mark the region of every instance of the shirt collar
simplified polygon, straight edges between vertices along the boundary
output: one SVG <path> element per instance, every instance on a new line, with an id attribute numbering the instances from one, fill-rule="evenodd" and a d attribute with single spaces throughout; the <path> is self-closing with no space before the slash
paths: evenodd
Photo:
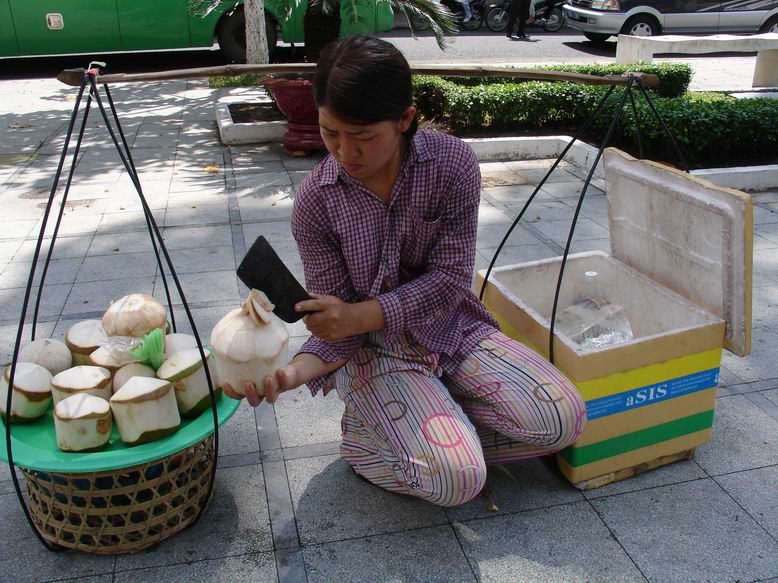
<path id="1" fill-rule="evenodd" d="M 424 129 L 416 132 L 411 142 L 406 161 L 406 166 L 411 166 L 419 162 L 424 162 L 435 159 L 435 155 L 429 146 L 428 142 L 427 133 Z M 320 186 L 336 184 L 338 177 L 345 179 L 350 177 L 331 154 L 325 160 L 322 166 L 319 182 Z"/>

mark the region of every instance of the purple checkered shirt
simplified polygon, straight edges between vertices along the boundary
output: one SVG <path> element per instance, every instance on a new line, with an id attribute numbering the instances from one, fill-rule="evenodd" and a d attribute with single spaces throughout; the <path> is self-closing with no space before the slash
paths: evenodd
<path id="1" fill-rule="evenodd" d="M 413 139 L 387 204 L 347 174 L 331 155 L 321 161 L 299 187 L 292 216 L 292 229 L 303 263 L 307 290 L 311 292 L 333 295 L 350 304 L 376 298 L 382 307 L 385 321 L 384 336 L 389 343 L 404 331 L 425 349 L 439 354 L 442 371 L 452 373 L 483 338 L 497 330 L 497 323 L 471 291 L 475 255 L 480 188 L 480 172 L 477 159 L 470 147 L 457 138 L 431 131 L 419 131 Z M 299 351 L 315 354 L 327 362 L 350 358 L 367 338 L 365 333 L 332 343 L 312 336 Z M 325 394 L 331 387 L 332 373 L 311 380 L 307 383 L 313 395 L 325 386 Z"/>

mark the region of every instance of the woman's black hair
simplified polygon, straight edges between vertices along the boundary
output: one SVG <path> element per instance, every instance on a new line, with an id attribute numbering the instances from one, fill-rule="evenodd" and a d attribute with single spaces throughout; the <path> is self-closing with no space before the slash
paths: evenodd
<path id="1" fill-rule="evenodd" d="M 413 105 L 412 92 L 412 79 L 409 65 L 402 53 L 392 44 L 374 37 L 363 35 L 355 35 L 329 43 L 322 51 L 318 59 L 313 82 L 317 107 L 325 106 L 338 117 L 348 122 L 358 124 L 370 124 L 383 121 L 398 121 L 409 106 Z M 415 116 L 410 127 L 403 134 L 410 139 L 417 132 L 418 122 Z"/>

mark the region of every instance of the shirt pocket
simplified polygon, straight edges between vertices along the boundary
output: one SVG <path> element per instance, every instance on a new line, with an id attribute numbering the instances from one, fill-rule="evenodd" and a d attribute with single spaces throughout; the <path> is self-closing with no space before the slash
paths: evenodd
<path id="1" fill-rule="evenodd" d="M 424 220 L 417 215 L 413 214 L 409 223 L 409 231 L 406 238 L 406 243 L 403 255 L 404 262 L 409 267 L 418 269 L 419 268 L 426 267 L 429 262 L 429 255 L 437 241 L 441 229 L 442 221 L 440 218 L 432 220 Z"/>

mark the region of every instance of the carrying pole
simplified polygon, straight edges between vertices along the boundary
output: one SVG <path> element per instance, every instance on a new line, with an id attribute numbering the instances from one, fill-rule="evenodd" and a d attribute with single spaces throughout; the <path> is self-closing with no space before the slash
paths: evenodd
<path id="1" fill-rule="evenodd" d="M 599 76 L 559 71 L 524 69 L 496 66 L 484 66 L 472 64 L 452 65 L 441 65 L 417 63 L 410 63 L 411 74 L 418 75 L 457 76 L 466 77 L 503 77 L 532 80 L 561 81 L 588 85 L 627 86 L 630 77 L 641 79 L 643 87 L 652 88 L 660 84 L 658 75 L 635 72 L 618 75 Z M 292 74 L 312 76 L 315 70 L 315 64 L 250 64 L 184 69 L 146 73 L 97 75 L 96 82 L 100 84 L 161 81 L 205 78 L 215 76 L 237 76 L 247 74 L 286 75 Z M 71 86 L 79 86 L 85 73 L 85 69 L 65 69 L 57 77 L 58 81 Z"/>

